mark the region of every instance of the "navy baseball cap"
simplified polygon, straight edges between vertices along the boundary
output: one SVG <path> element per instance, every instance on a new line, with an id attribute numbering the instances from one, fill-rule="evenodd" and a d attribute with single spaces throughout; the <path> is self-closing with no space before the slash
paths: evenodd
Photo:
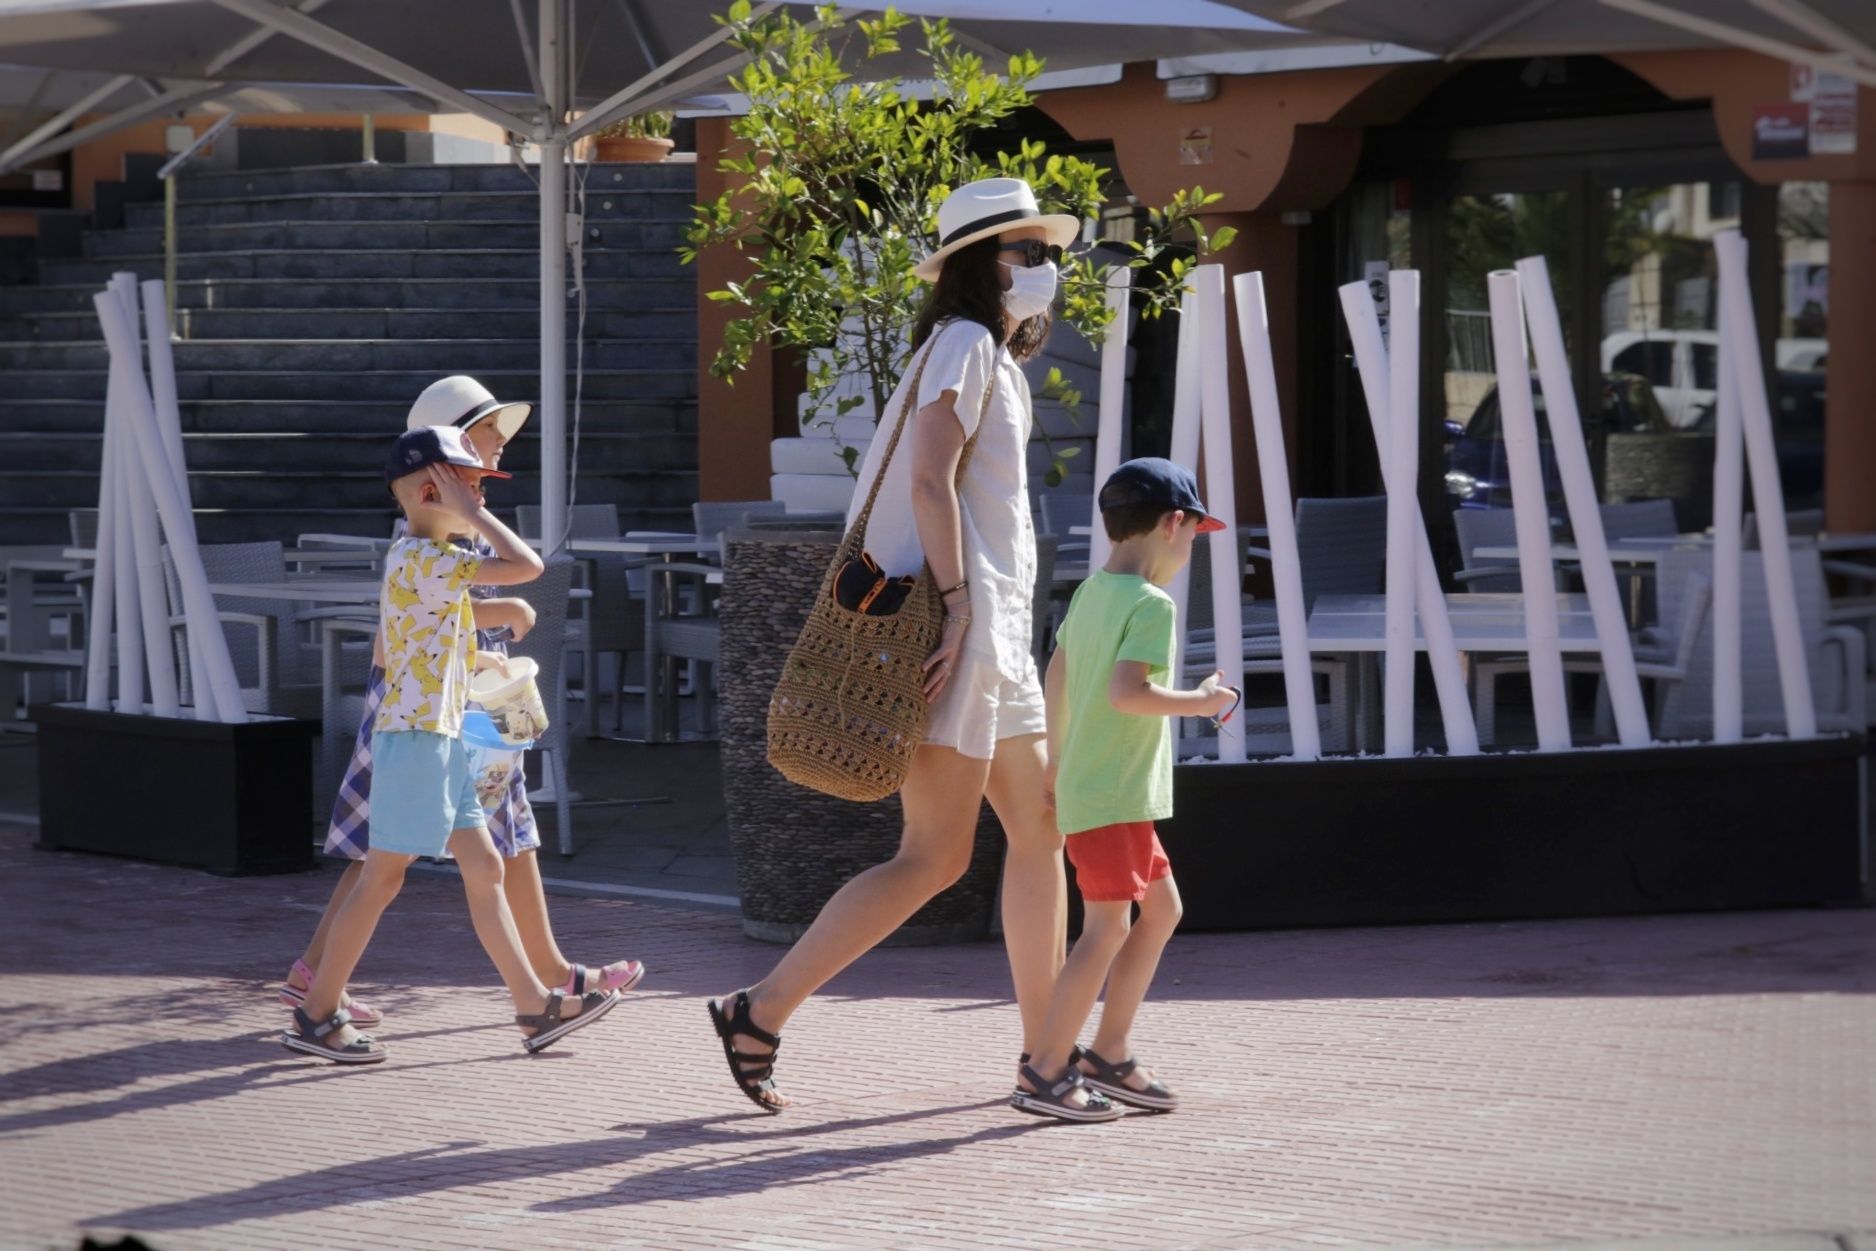
<path id="1" fill-rule="evenodd" d="M 384 473 L 388 484 L 432 465 L 447 464 L 478 470 L 485 476 L 506 479 L 512 476 L 507 473 L 486 468 L 477 454 L 467 443 L 463 430 L 446 425 L 408 430 L 397 438 L 387 459 Z"/>
<path id="2" fill-rule="evenodd" d="M 1180 510 L 1199 518 L 1198 531 L 1202 533 L 1224 530 L 1224 523 L 1208 513 L 1199 498 L 1194 474 L 1164 457 L 1135 458 L 1120 465 L 1101 488 L 1098 499 L 1099 506 L 1103 511 L 1114 508 L 1144 505 L 1155 506 L 1167 511 Z"/>

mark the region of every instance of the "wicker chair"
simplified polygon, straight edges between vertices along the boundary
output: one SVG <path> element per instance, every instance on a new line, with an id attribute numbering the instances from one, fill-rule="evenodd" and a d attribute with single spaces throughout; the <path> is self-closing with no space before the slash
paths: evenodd
<path id="1" fill-rule="evenodd" d="M 540 668 L 536 681 L 548 706 L 550 722 L 545 738 L 538 743 L 543 766 L 553 790 L 559 855 L 572 855 L 572 837 L 568 750 L 572 737 L 567 726 L 564 657 L 569 648 L 566 629 L 569 603 L 576 562 L 567 556 L 548 559 L 543 575 L 533 581 L 508 588 L 506 592 L 529 602 L 536 614 L 535 626 L 526 639 L 509 646 L 510 655 L 532 658 Z"/>

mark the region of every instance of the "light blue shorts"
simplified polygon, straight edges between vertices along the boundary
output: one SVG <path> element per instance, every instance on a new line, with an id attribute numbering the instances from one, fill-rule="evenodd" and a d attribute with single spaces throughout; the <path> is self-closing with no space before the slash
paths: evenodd
<path id="1" fill-rule="evenodd" d="M 487 827 L 487 818 L 477 796 L 466 750 L 460 739 L 426 731 L 377 732 L 372 739 L 371 848 L 405 855 L 438 857 L 444 855 L 450 834 L 457 829 Z"/>

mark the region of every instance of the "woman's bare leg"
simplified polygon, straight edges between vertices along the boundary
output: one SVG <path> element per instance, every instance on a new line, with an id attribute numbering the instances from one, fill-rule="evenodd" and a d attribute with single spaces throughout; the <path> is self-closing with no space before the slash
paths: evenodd
<path id="1" fill-rule="evenodd" d="M 920 747 L 901 793 L 905 822 L 901 844 L 893 858 L 853 877 L 828 901 L 805 935 L 787 952 L 768 977 L 749 989 L 752 1019 L 762 1029 L 778 1033 L 796 1009 L 820 987 L 903 924 L 919 908 L 962 876 L 969 864 L 975 827 L 991 764 L 943 747 L 927 745 Z M 754 1039 L 738 1037 L 737 1049 L 759 1055 L 765 1050 Z"/>
<path id="2" fill-rule="evenodd" d="M 1002 923 L 1023 1030 L 1023 1052 L 1036 1052 L 1055 985 L 1065 959 L 1067 903 L 1062 838 L 1042 793 L 1046 750 L 1044 735 L 1006 739 L 997 744 L 986 794 L 1004 830 L 1008 844 L 1002 888 Z"/>
<path id="3" fill-rule="evenodd" d="M 572 974 L 571 964 L 559 949 L 552 931 L 537 854 L 534 850 L 527 850 L 506 861 L 502 883 L 512 917 L 528 961 L 539 980 L 549 988 L 564 986 Z"/>

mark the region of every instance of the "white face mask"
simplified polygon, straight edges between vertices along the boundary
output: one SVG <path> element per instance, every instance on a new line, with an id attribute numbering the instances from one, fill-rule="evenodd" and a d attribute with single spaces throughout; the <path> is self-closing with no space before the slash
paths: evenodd
<path id="1" fill-rule="evenodd" d="M 1003 293 L 1003 307 L 1008 314 L 1020 322 L 1042 314 L 1050 308 L 1056 295 L 1058 274 L 1057 267 L 1053 262 L 1044 262 L 1041 266 L 1025 267 L 1004 265 L 1011 272 L 1011 287 Z"/>

